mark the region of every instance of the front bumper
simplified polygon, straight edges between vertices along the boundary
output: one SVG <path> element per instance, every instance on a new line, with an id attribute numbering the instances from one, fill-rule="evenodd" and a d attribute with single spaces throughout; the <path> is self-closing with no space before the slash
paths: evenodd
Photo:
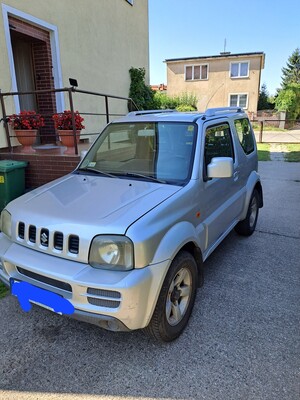
<path id="1" fill-rule="evenodd" d="M 73 304 L 75 311 L 70 317 L 97 325 L 103 328 L 116 331 L 123 331 L 143 328 L 149 324 L 166 273 L 169 266 L 169 260 L 140 269 L 135 269 L 131 271 L 111 271 L 96 269 L 86 264 L 67 260 L 33 250 L 10 241 L 4 234 L 0 233 L 0 280 L 9 287 L 9 279 L 13 278 L 20 281 L 24 281 L 62 296 L 67 299 Z"/>

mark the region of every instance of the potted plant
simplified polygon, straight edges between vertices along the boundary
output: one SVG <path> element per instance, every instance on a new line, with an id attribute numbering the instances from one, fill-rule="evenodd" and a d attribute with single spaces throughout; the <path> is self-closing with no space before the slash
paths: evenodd
<path id="1" fill-rule="evenodd" d="M 63 145 L 68 147 L 66 153 L 72 153 L 72 149 L 71 151 L 70 148 L 74 147 L 74 129 L 75 127 L 76 133 L 76 142 L 79 143 L 80 134 L 81 130 L 86 127 L 81 123 L 85 120 L 84 119 L 77 110 L 74 113 L 75 126 L 73 129 L 72 111 L 66 110 L 61 113 L 57 113 L 53 115 L 54 125 L 58 132 L 58 134 Z"/>
<path id="2" fill-rule="evenodd" d="M 37 132 L 39 128 L 45 126 L 44 122 L 44 118 L 39 114 L 34 111 L 22 111 L 18 114 L 14 114 L 9 117 L 9 123 L 14 131 L 17 138 L 21 145 L 23 145 L 23 152 L 32 152 L 34 151 L 31 146 L 33 145 L 36 139 Z"/>

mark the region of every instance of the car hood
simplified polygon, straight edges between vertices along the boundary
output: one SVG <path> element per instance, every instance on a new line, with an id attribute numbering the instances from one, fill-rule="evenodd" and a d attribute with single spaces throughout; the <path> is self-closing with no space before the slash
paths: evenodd
<path id="1" fill-rule="evenodd" d="M 7 208 L 12 215 L 15 222 L 20 221 L 40 227 L 50 227 L 54 229 L 64 231 L 66 226 L 79 236 L 81 232 L 88 231 L 92 237 L 96 234 L 106 233 L 111 234 L 125 234 L 128 227 L 150 210 L 177 192 L 181 187 L 153 182 L 86 175 L 71 174 L 26 194 L 11 202 Z"/>

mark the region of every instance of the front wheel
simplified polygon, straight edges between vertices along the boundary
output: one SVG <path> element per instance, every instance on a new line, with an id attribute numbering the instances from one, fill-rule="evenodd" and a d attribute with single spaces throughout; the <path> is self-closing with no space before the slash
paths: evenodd
<path id="1" fill-rule="evenodd" d="M 149 335 L 160 341 L 168 342 L 177 338 L 184 330 L 188 322 L 195 301 L 197 286 L 197 275 L 198 277 L 197 266 L 194 258 L 189 252 L 181 251 L 176 257 L 172 263 L 165 279 L 160 293 L 156 307 L 149 325 L 145 328 L 145 332 Z"/>
<path id="2" fill-rule="evenodd" d="M 235 229 L 238 234 L 245 236 L 250 236 L 254 232 L 256 225 L 258 217 L 259 209 L 259 195 L 256 189 L 253 192 L 250 200 L 248 209 L 246 217 L 243 221 L 241 221 L 236 225 Z"/>

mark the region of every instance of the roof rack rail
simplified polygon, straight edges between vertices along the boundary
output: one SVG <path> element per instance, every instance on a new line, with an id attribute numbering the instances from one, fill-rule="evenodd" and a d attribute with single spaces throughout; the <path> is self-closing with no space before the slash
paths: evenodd
<path id="1" fill-rule="evenodd" d="M 149 110 L 133 111 L 128 113 L 127 116 L 136 116 L 152 114 L 158 114 L 163 113 L 176 112 L 176 110 L 172 109 L 166 109 L 162 110 Z"/>
<path id="2" fill-rule="evenodd" d="M 240 107 L 220 107 L 218 108 L 208 108 L 205 112 L 205 116 L 206 116 L 210 117 L 220 113 L 235 112 L 244 112 L 244 110 Z"/>

